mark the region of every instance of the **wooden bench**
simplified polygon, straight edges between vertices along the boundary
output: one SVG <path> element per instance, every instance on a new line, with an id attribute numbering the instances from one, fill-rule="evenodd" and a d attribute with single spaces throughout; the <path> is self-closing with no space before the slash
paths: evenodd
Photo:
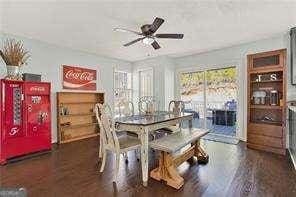
<path id="1" fill-rule="evenodd" d="M 178 173 L 176 168 L 185 161 L 189 160 L 194 156 L 196 156 L 199 163 L 207 163 L 209 158 L 205 151 L 200 147 L 200 143 L 199 141 L 202 136 L 206 135 L 210 131 L 199 129 L 182 129 L 180 132 L 169 135 L 153 141 L 149 143 L 149 146 L 154 149 L 160 151 L 159 166 L 155 169 L 150 172 L 150 176 L 154 179 L 159 181 L 163 180 L 166 181 L 166 184 L 177 189 L 181 188 L 184 184 L 184 180 Z M 191 146 L 184 152 L 177 156 L 174 156 L 175 153 L 180 150 L 187 145 Z"/>

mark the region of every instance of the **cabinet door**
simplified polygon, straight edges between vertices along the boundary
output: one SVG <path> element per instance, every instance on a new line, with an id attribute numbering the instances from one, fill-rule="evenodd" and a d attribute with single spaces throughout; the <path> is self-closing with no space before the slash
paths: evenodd
<path id="1" fill-rule="evenodd" d="M 26 95 L 27 113 L 27 130 L 28 134 L 33 135 L 38 135 L 41 133 L 50 133 L 50 107 L 49 96 L 47 95 Z"/>
<path id="2" fill-rule="evenodd" d="M 22 104 L 23 106 L 22 94 L 23 96 L 23 87 L 21 83 L 22 82 L 9 81 L 4 83 L 3 84 L 2 88 L 3 86 L 4 101 L 3 106 L 4 104 L 4 138 L 7 139 L 22 137 L 24 136 L 23 123 Z"/>
<path id="3" fill-rule="evenodd" d="M 249 64 L 250 70 L 262 70 L 271 69 L 282 68 L 284 64 L 285 50 L 276 50 L 278 51 L 273 51 L 262 53 L 251 55 L 249 56 L 250 60 L 249 58 L 250 66 Z"/>

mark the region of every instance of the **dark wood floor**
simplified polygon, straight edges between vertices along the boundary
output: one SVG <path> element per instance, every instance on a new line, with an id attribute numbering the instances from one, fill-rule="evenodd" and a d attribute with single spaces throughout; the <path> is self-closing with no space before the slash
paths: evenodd
<path id="1" fill-rule="evenodd" d="M 202 144 L 210 156 L 210 162 L 206 165 L 199 165 L 195 162 L 190 164 L 186 162 L 178 168 L 185 180 L 185 185 L 180 190 L 176 190 L 156 181 L 149 179 L 149 186 L 146 188 L 141 185 L 141 178 L 140 163 L 136 161 L 134 153 L 130 153 L 129 158 L 129 163 L 126 165 L 122 159 L 117 187 L 112 184 L 113 157 L 109 156 L 106 165 L 105 173 L 100 174 L 98 170 L 98 139 L 91 139 L 55 147 L 51 154 L 44 155 L 10 164 L 0 167 L 1 177 L 1 187 L 25 187 L 28 191 L 29 197 L 40 196 L 60 197 L 63 196 L 84 196 L 88 197 L 97 196 L 171 196 L 240 196 L 296 196 L 296 174 L 288 157 L 280 156 L 268 153 L 247 149 L 245 143 L 241 143 L 237 146 L 214 142 L 203 142 Z M 156 164 L 154 153 L 150 153 L 151 157 L 150 165 L 150 169 L 154 168 Z"/>

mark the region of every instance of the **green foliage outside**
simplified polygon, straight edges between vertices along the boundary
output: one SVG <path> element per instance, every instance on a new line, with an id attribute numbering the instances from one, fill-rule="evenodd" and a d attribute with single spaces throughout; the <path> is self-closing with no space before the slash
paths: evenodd
<path id="1" fill-rule="evenodd" d="M 229 68 L 218 69 L 205 71 L 186 73 L 181 74 L 181 94 L 185 96 L 186 95 L 197 95 L 202 94 L 204 86 L 204 77 L 206 82 L 207 92 L 208 96 L 217 97 L 221 96 L 229 98 L 236 98 L 236 67 L 227 67 Z"/>
<path id="2" fill-rule="evenodd" d="M 235 83 L 236 81 L 236 71 L 235 67 L 229 67 L 229 68 L 213 70 L 210 70 L 205 72 L 207 84 L 210 85 L 214 83 L 221 83 L 219 82 L 226 83 Z M 192 86 L 196 85 L 200 85 L 203 83 L 204 79 L 204 71 L 200 72 L 185 73 L 181 75 L 181 86 L 184 87 Z"/>

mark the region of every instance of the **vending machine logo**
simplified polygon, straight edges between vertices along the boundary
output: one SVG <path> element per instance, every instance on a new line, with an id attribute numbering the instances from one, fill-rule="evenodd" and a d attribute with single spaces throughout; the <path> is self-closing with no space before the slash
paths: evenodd
<path id="1" fill-rule="evenodd" d="M 63 88 L 66 89 L 71 89 L 90 90 L 96 90 L 96 83 L 97 77 L 96 75 L 97 71 L 95 70 L 78 67 L 68 66 L 63 65 Z"/>
<path id="2" fill-rule="evenodd" d="M 19 128 L 15 127 L 12 127 L 9 133 L 9 135 L 13 136 L 19 132 Z"/>
<path id="3" fill-rule="evenodd" d="M 34 91 L 37 92 L 35 91 L 40 92 L 44 92 L 45 91 L 45 87 L 39 86 L 32 86 L 31 88 L 30 86 L 30 91 Z"/>

